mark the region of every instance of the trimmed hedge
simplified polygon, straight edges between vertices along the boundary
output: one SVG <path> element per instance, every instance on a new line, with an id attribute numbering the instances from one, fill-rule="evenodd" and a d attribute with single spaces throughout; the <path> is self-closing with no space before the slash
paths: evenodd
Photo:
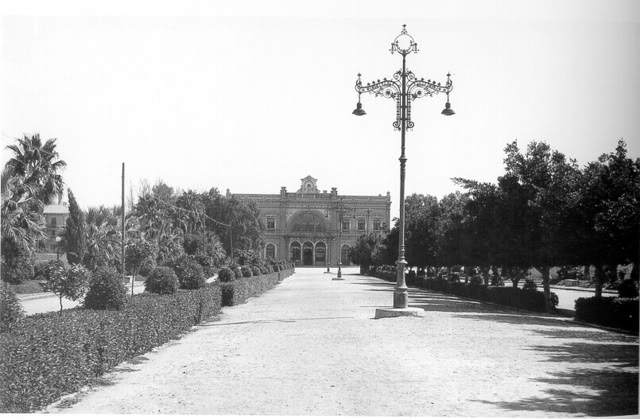
<path id="1" fill-rule="evenodd" d="M 577 298 L 575 305 L 575 316 L 576 320 L 597 324 L 604 326 L 622 329 L 638 333 L 639 329 L 639 298 L 595 297 L 589 298 Z"/>
<path id="2" fill-rule="evenodd" d="M 195 290 L 181 290 L 172 295 L 140 294 L 133 297 L 132 301 L 119 311 L 92 310 L 76 308 L 62 311 L 62 316 L 55 312 L 30 316 L 17 324 L 10 326 L 7 332 L 0 335 L 0 412 L 13 413 L 33 412 L 57 400 L 63 395 L 75 392 L 92 380 L 124 361 L 147 352 L 153 348 L 178 337 L 196 324 L 219 313 L 221 309 L 221 287 L 216 284 L 210 284 L 203 288 Z"/>
<path id="3" fill-rule="evenodd" d="M 540 291 L 527 291 L 522 289 L 510 287 L 488 287 L 477 281 L 472 281 L 467 284 L 456 281 L 450 281 L 443 279 L 423 278 L 417 277 L 410 285 L 456 295 L 466 298 L 485 301 L 503 305 L 532 311 L 545 312 L 545 304 L 544 293 Z M 387 272 L 376 272 L 372 275 L 388 281 L 396 281 L 395 273 Z M 555 293 L 551 293 L 552 301 L 552 306 L 554 306 L 553 301 L 557 305 L 557 297 Z"/>
<path id="4" fill-rule="evenodd" d="M 231 281 L 221 283 L 222 291 L 222 306 L 232 306 L 241 304 L 247 301 L 249 298 L 257 296 L 273 288 L 283 279 L 293 274 L 293 268 L 288 268 L 281 271 L 255 277 L 238 279 Z"/>

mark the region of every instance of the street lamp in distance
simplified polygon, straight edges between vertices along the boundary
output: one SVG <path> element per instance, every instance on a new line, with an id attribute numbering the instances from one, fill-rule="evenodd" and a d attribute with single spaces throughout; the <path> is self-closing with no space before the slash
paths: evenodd
<path id="1" fill-rule="evenodd" d="M 61 241 L 62 240 L 60 236 L 56 236 L 55 240 L 56 242 L 56 248 L 57 258 L 58 262 L 60 258 L 59 250 L 59 246 Z"/>

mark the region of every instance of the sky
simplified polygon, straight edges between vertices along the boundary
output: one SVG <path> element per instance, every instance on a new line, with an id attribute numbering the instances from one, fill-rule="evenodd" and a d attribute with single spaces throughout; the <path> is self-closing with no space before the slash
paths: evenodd
<path id="1" fill-rule="evenodd" d="M 460 189 L 450 178 L 459 177 L 494 183 L 504 172 L 504 147 L 515 139 L 523 150 L 530 141 L 544 141 L 582 166 L 615 149 L 618 139 L 626 140 L 630 157 L 640 157 L 640 2 L 634 0 L 478 1 L 180 1 L 49 1 L 0 2 L 0 138 L 3 165 L 10 156 L 6 147 L 18 137 L 39 133 L 43 139 L 56 138 L 59 155 L 67 164 L 63 177 L 82 208 L 120 204 L 123 162 L 127 192 L 161 180 L 175 188 L 202 192 L 216 186 L 221 192 L 278 194 L 282 185 L 294 193 L 308 174 L 318 179 L 318 188 L 348 195 L 374 195 L 391 193 L 393 217 L 398 215 L 400 132 L 393 129 L 395 101 L 363 93 L 361 100 L 367 116 L 351 115 L 359 98 L 354 88 L 358 72 L 365 83 L 391 76 L 402 67 L 401 57 L 388 49 L 404 25 L 418 44 L 419 53 L 407 56 L 407 66 L 417 77 L 444 82 L 449 71 L 454 85 L 449 101 L 456 114 L 448 118 L 440 114 L 447 99 L 442 94 L 416 100 L 412 107 L 413 130 L 406 134 L 406 192 L 442 196 Z"/>

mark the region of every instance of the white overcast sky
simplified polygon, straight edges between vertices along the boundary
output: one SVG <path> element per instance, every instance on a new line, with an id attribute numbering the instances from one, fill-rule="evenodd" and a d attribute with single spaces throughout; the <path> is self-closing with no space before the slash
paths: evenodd
<path id="1" fill-rule="evenodd" d="M 158 178 L 175 187 L 205 191 L 212 187 L 239 193 L 279 193 L 281 185 L 294 192 L 305 175 L 317 177 L 320 190 L 337 186 L 339 194 L 392 194 L 392 216 L 398 214 L 400 133 L 394 130 L 395 102 L 363 94 L 364 118 L 351 115 L 358 98 L 353 86 L 360 71 L 365 82 L 392 76 L 401 66 L 401 57 L 388 51 L 390 44 L 405 24 L 421 50 L 406 59 L 415 76 L 444 82 L 451 71 L 454 87 L 450 100 L 457 115 L 447 118 L 440 114 L 447 97 L 440 95 L 415 101 L 411 112 L 415 127 L 407 136 L 407 192 L 442 196 L 458 189 L 449 178 L 461 177 L 494 182 L 503 172 L 504 146 L 517 138 L 523 150 L 531 140 L 544 141 L 583 165 L 614 149 L 620 137 L 626 140 L 631 157 L 640 157 L 640 1 L 511 1 L 145 1 L 49 1 L 2 2 L 0 83 L 2 164 L 9 156 L 6 146 L 24 134 L 40 133 L 44 139 L 57 138 L 59 156 L 69 164 L 63 175 L 82 207 L 119 204 L 121 191 L 121 164 L 126 163 L 126 189 L 146 178 L 152 185 Z"/>

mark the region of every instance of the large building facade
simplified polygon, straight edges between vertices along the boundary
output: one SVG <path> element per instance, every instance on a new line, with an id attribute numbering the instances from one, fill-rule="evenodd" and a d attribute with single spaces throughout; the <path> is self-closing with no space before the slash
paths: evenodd
<path id="1" fill-rule="evenodd" d="M 336 187 L 331 188 L 330 192 L 318 190 L 317 179 L 307 176 L 301 180 L 300 189 L 295 193 L 287 192 L 286 187 L 281 188 L 280 194 L 236 194 L 226 193 L 242 201 L 254 201 L 258 206 L 266 228 L 263 237 L 265 243 L 264 257 L 294 261 L 297 266 L 336 266 L 340 257 L 342 265 L 349 265 L 349 252 L 361 235 L 373 232 L 385 233 L 390 226 L 390 195 L 366 196 L 339 195 Z"/>
<path id="2" fill-rule="evenodd" d="M 283 186 L 280 190 L 280 194 L 236 194 L 226 193 L 242 201 L 254 201 L 260 210 L 260 214 L 266 227 L 262 237 L 265 243 L 264 257 L 294 261 L 297 266 L 337 266 L 339 257 L 343 265 L 349 265 L 349 252 L 361 235 L 375 232 L 384 234 L 389 229 L 391 201 L 389 194 L 376 196 L 358 195 L 339 195 L 337 188 L 331 188 L 330 192 L 318 190 L 317 179 L 307 176 L 301 180 L 300 189 L 296 192 L 287 192 L 287 188 Z"/>

